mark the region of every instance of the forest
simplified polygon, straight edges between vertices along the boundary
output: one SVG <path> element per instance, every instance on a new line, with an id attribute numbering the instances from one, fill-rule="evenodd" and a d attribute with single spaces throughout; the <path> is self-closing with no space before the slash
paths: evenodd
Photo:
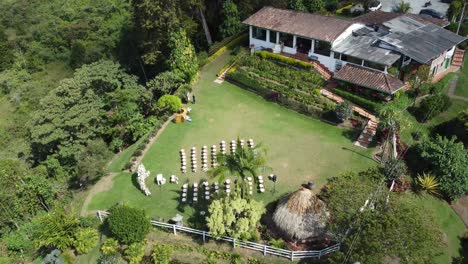
<path id="1" fill-rule="evenodd" d="M 90 246 L 87 241 L 97 241 L 96 217 L 73 218 L 68 212 L 76 213 L 72 205 L 75 196 L 90 187 L 106 174 L 105 168 L 113 157 L 153 131 L 155 127 L 165 122 L 170 114 L 188 99 L 186 95 L 198 77 L 200 68 L 209 62 L 209 57 L 226 44 L 226 39 L 232 39 L 248 29 L 240 22 L 264 6 L 270 6 L 329 14 L 343 5 L 345 1 L 331 0 L 175 0 L 48 0 L 0 0 L 0 118 L 0 229 L 0 257 L 0 263 L 29 263 L 38 256 L 45 256 L 54 248 L 62 249 L 73 248 L 77 254 L 86 253 Z M 55 234 L 59 221 L 63 232 Z M 467 150 L 458 146 L 457 152 L 464 154 Z M 464 189 L 455 193 L 457 197 L 465 193 Z M 361 0 L 364 5 L 370 1 Z"/>

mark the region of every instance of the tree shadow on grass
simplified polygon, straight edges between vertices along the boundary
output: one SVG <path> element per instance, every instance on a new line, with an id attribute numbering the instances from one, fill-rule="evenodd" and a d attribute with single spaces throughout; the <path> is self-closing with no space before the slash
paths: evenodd
<path id="1" fill-rule="evenodd" d="M 346 150 L 354 153 L 362 157 L 366 158 L 375 162 L 375 163 L 379 163 L 377 161 L 370 157 L 356 151 L 355 150 L 344 147 L 341 148 L 344 150 Z"/>
<path id="2" fill-rule="evenodd" d="M 361 132 L 360 130 L 356 129 L 343 129 L 342 131 L 342 135 L 346 138 L 352 142 L 356 141 L 359 136 L 359 135 Z"/>
<path id="3" fill-rule="evenodd" d="M 131 175 L 132 183 L 136 189 L 137 188 L 139 191 L 140 189 L 140 188 L 137 178 L 138 177 L 137 173 L 134 173 Z"/>

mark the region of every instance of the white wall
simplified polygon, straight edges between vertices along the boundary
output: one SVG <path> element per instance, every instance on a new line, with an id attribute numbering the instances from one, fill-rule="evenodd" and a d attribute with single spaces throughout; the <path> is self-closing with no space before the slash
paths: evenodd
<path id="1" fill-rule="evenodd" d="M 343 32 L 338 36 L 332 44 L 332 47 L 334 47 L 350 36 L 351 36 L 352 32 L 361 28 L 365 26 L 363 24 L 355 23 L 350 26 Z"/>

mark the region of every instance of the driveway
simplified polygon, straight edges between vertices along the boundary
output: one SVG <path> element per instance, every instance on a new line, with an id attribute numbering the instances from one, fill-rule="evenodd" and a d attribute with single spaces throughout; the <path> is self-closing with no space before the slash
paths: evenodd
<path id="1" fill-rule="evenodd" d="M 428 0 L 405 0 L 405 2 L 409 2 L 410 3 L 412 8 L 410 12 L 413 13 L 417 14 L 421 11 L 420 10 L 425 8 L 424 5 Z M 447 11 L 449 7 L 449 4 L 445 3 L 443 3 L 439 0 L 430 0 L 432 3 L 432 5 L 426 8 L 436 9 L 435 10 L 444 14 L 446 14 Z M 382 8 L 381 9 L 382 11 L 391 12 L 393 7 L 401 1 L 399 0 L 379 0 L 382 4 Z"/>

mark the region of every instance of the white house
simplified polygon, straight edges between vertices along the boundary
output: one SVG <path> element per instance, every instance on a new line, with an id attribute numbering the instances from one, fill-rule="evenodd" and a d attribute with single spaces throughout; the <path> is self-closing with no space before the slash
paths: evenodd
<path id="1" fill-rule="evenodd" d="M 310 13 L 269 7 L 265 7 L 242 22 L 249 26 L 249 38 L 250 46 L 257 50 L 268 49 L 276 53 L 283 53 L 319 62 L 331 72 L 335 74 L 335 79 L 378 91 L 387 94 L 392 94 L 405 86 L 404 82 L 399 79 L 405 77 L 398 73 L 402 67 L 406 66 L 414 68 L 425 64 L 431 66 L 431 75 L 435 76 L 447 70 L 450 65 L 456 46 L 466 39 L 438 26 L 433 18 L 428 18 L 416 15 L 392 14 L 381 12 L 382 16 L 366 15 L 350 20 Z M 390 68 L 398 72 L 397 76 L 388 73 Z"/>

